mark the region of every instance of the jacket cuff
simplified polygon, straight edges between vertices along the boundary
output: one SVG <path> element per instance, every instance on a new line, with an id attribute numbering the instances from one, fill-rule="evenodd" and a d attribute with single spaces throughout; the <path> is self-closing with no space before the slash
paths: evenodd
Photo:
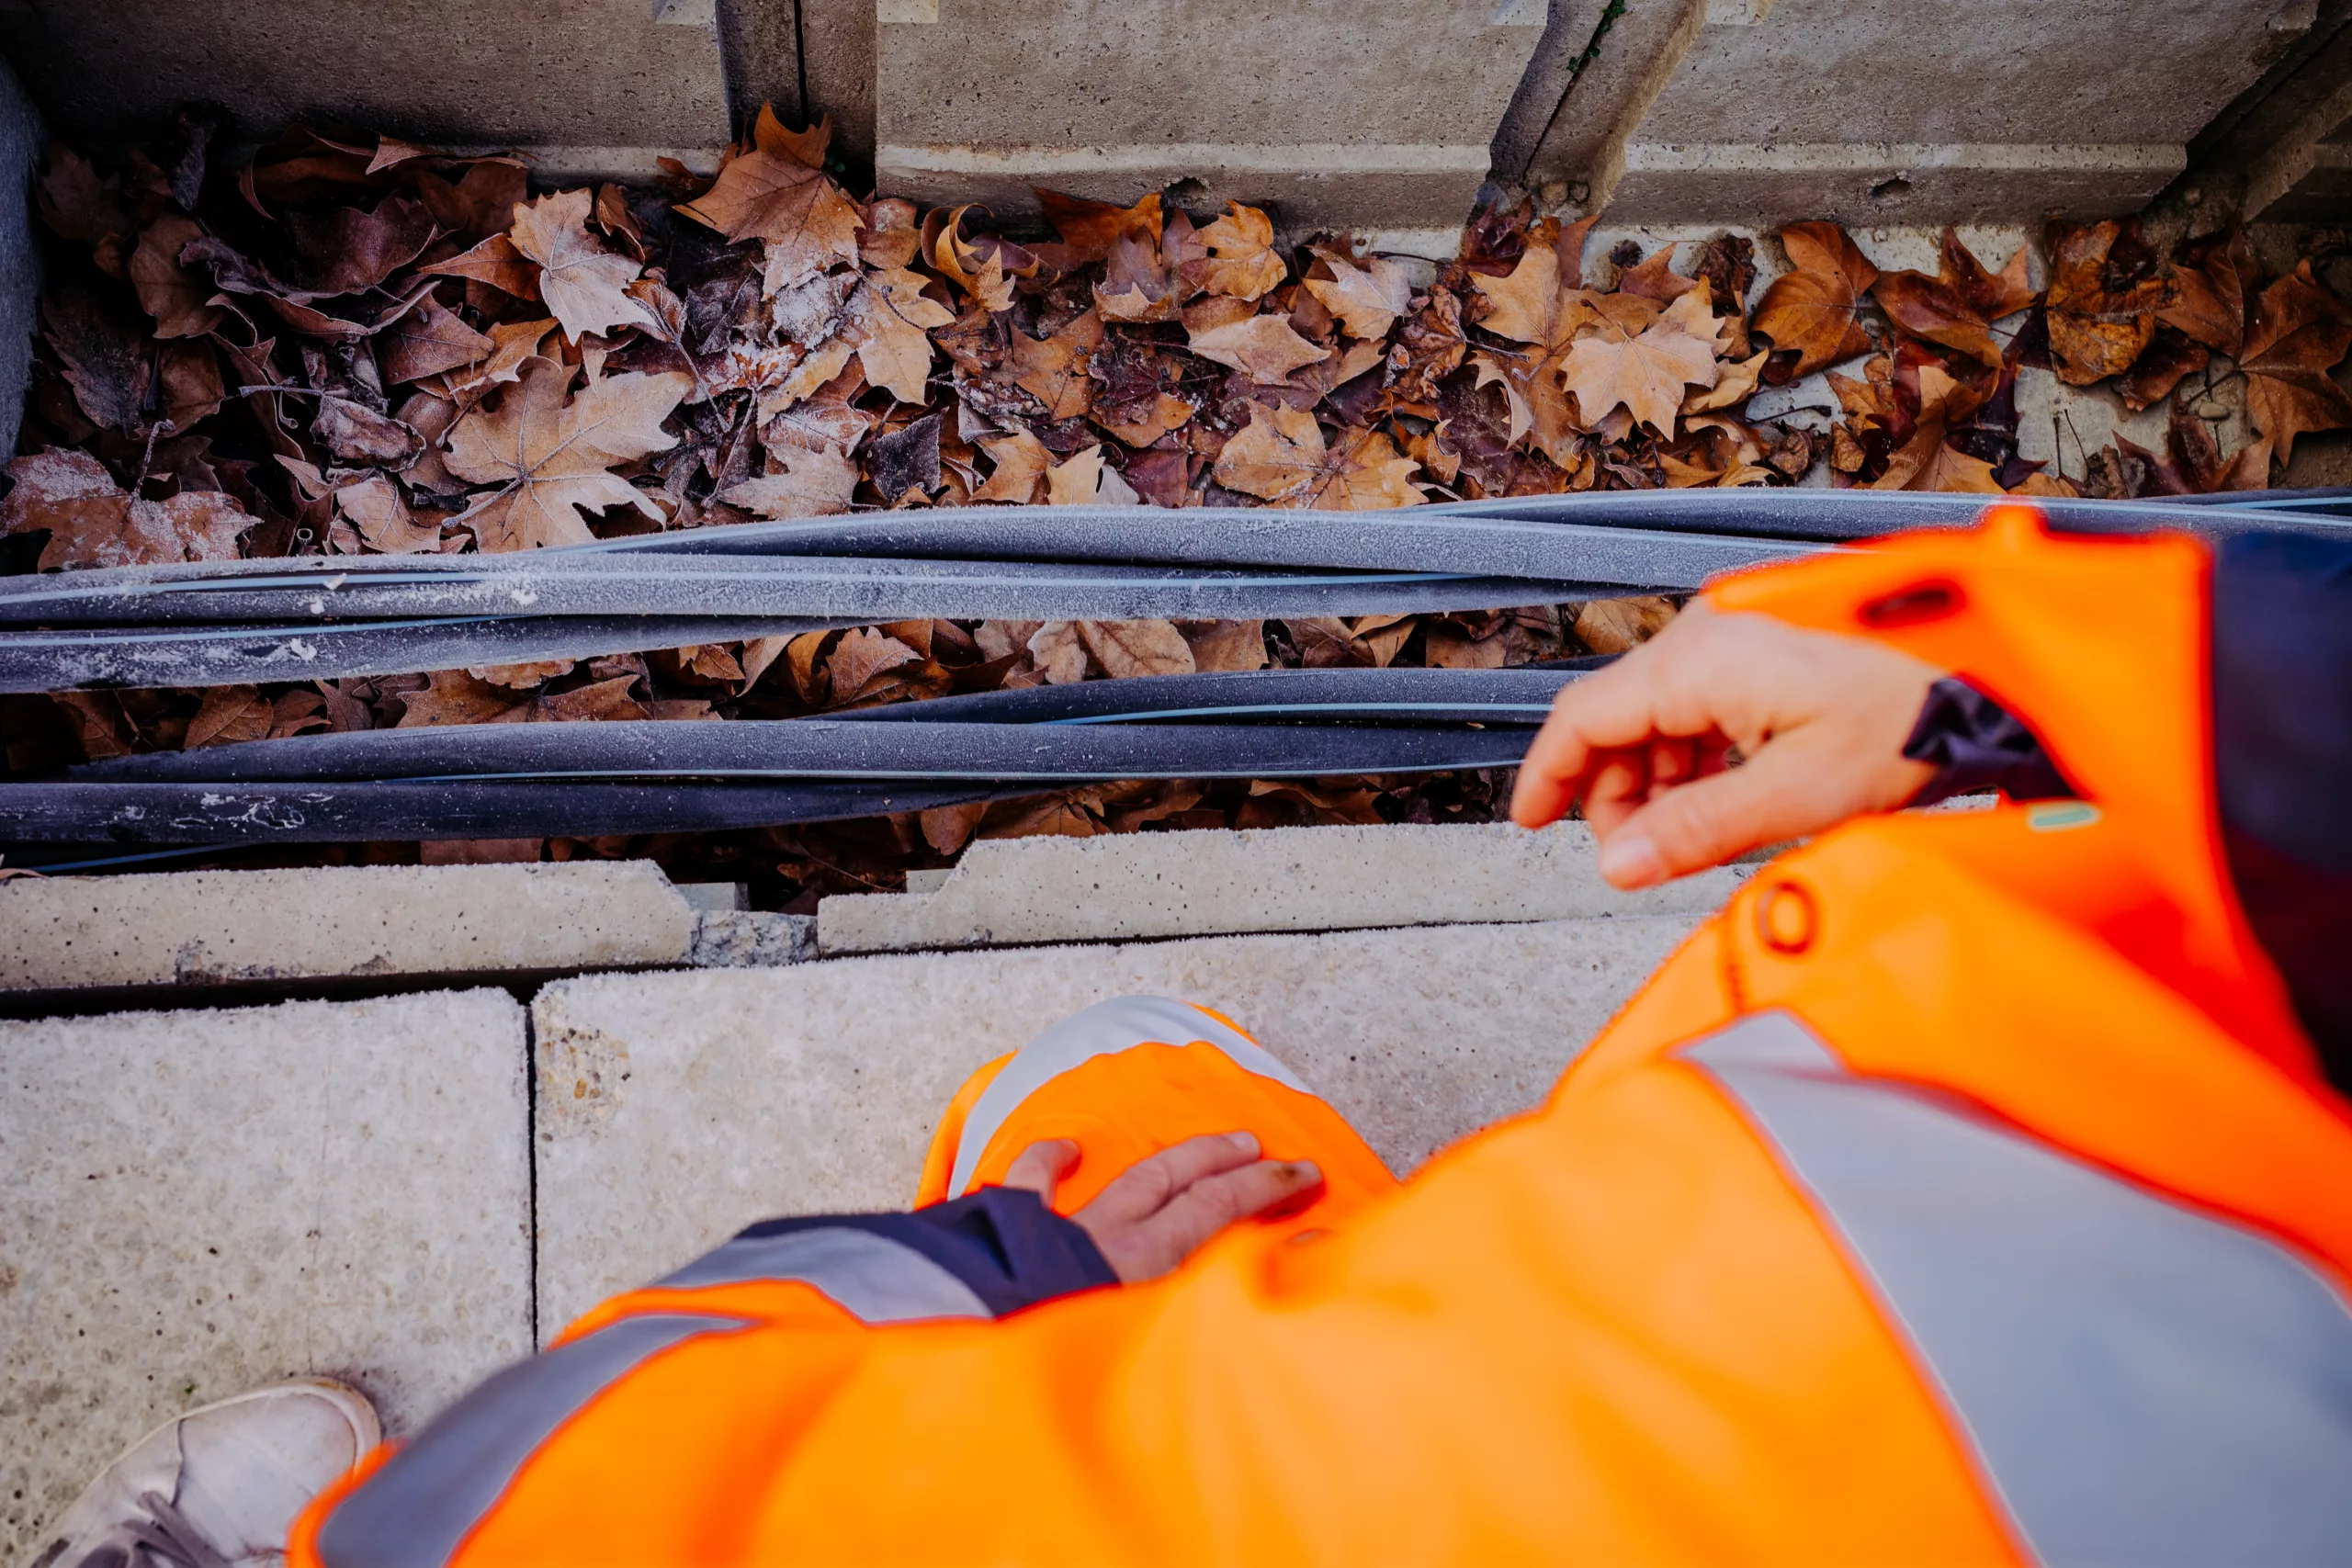
<path id="1" fill-rule="evenodd" d="M 1934 683 L 1901 753 L 1907 759 L 1933 763 L 1939 770 L 1913 800 L 1913 806 L 1931 805 L 1952 796 L 1996 788 L 2014 800 L 2072 798 L 2075 794 L 2027 727 L 1987 695 L 1959 677 L 1946 677 Z"/>

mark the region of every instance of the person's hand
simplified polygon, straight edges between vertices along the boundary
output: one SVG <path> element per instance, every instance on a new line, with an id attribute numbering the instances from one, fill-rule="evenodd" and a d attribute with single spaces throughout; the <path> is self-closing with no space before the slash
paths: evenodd
<path id="1" fill-rule="evenodd" d="M 1522 828 L 1540 828 L 1558 818 L 1579 798 L 1599 841 L 1601 874 L 1620 888 L 1640 888 L 1725 862 L 1753 848 L 1824 830 L 1857 814 L 1901 808 L 1932 778 L 1934 768 L 1900 754 L 1933 684 L 1945 671 L 1871 640 L 1797 628 L 1758 614 L 1716 614 L 1696 600 L 1658 635 L 1615 663 L 1565 686 L 1519 773 L 1510 815 Z M 1726 765 L 1735 747 L 1744 764 Z"/>
<path id="2" fill-rule="evenodd" d="M 1069 1217 L 1086 1231 L 1123 1283 L 1140 1282 L 1170 1273 L 1196 1248 L 1227 1225 L 1306 1192 L 1322 1180 L 1312 1162 L 1261 1160 L 1259 1141 L 1250 1133 L 1197 1136 L 1141 1160 L 1110 1182 L 1092 1201 Z M 1079 1160 L 1080 1145 L 1069 1139 L 1052 1139 L 1030 1145 L 1011 1165 L 1001 1185 L 1033 1190 L 1050 1205 L 1057 1182 Z"/>

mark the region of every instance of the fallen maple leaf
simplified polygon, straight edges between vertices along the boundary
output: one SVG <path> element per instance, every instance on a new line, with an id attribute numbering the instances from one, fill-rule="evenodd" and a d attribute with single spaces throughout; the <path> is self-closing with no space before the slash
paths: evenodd
<path id="1" fill-rule="evenodd" d="M 146 424 L 143 409 L 153 375 L 143 321 L 89 289 L 75 287 L 57 290 L 41 300 L 41 316 L 47 340 L 65 367 L 64 375 L 81 412 L 95 424 L 126 433 L 142 431 Z"/>
<path id="2" fill-rule="evenodd" d="M 1045 214 L 1061 238 L 1075 265 L 1105 261 L 1118 238 L 1131 235 L 1157 247 L 1162 233 L 1161 199 L 1157 192 L 1146 196 L 1128 208 L 1039 188 L 1034 191 Z"/>
<path id="3" fill-rule="evenodd" d="M 1791 223 L 1779 231 L 1794 269 L 1770 284 L 1754 313 L 1753 330 L 1769 337 L 1779 350 L 1793 350 L 1799 355 L 1792 374 L 1798 377 L 1871 351 L 1871 343 L 1857 319 L 1861 298 L 1880 276 L 1876 267 L 1863 257 L 1841 227 L 1833 221 Z"/>
<path id="4" fill-rule="evenodd" d="M 1939 275 L 1933 278 L 1916 271 L 1882 272 L 1871 286 L 1871 293 L 1893 321 L 1913 335 L 1955 350 L 1996 368 L 2004 355 L 1988 331 L 1992 321 L 2027 308 L 2034 295 L 2027 281 L 2028 249 L 2021 245 L 1999 275 L 1988 274 L 1949 226 L 1942 236 Z"/>
<path id="5" fill-rule="evenodd" d="M 492 235 L 460 255 L 418 269 L 424 276 L 447 276 L 479 282 L 528 302 L 539 299 L 538 265 L 521 252 L 504 232 Z"/>
<path id="6" fill-rule="evenodd" d="M 1088 371 L 1091 355 L 1103 342 L 1103 330 L 1099 312 L 1090 310 L 1045 340 L 1034 339 L 1015 330 L 1010 344 L 1014 384 L 1044 403 L 1047 420 L 1059 421 L 1084 415 L 1091 406 L 1093 385 Z"/>
<path id="7" fill-rule="evenodd" d="M 1621 654 L 1648 639 L 1672 620 L 1676 612 L 1671 602 L 1660 596 L 1637 596 L 1633 598 L 1591 601 L 1578 606 L 1570 625 L 1576 636 L 1592 653 Z"/>
<path id="8" fill-rule="evenodd" d="M 1082 449 L 1063 461 L 1049 468 L 1046 475 L 1048 489 L 1047 503 L 1054 505 L 1091 504 L 1094 502 L 1101 488 L 1104 469 L 1100 445 L 1094 445 Z"/>
<path id="9" fill-rule="evenodd" d="M 1186 641 L 1196 672 L 1239 672 L 1265 668 L 1268 662 L 1262 620 L 1216 620 L 1182 623 L 1179 629 Z"/>
<path id="10" fill-rule="evenodd" d="M 1218 484 L 1281 504 L 1331 510 L 1374 510 L 1419 504 L 1426 499 L 1411 478 L 1418 465 L 1399 454 L 1385 435 L 1370 430 L 1344 432 L 1340 446 L 1328 448 L 1317 420 L 1306 411 L 1250 403 L 1250 423 L 1224 445 L 1214 468 Z"/>
<path id="11" fill-rule="evenodd" d="M 1190 332 L 1189 348 L 1201 356 L 1243 371 L 1261 386 L 1281 384 L 1298 367 L 1328 359 L 1331 352 L 1301 337 L 1283 316 L 1262 314 L 1202 332 Z"/>
<path id="12" fill-rule="evenodd" d="M 515 249 L 541 265 L 538 286 L 542 297 L 571 342 L 622 325 L 658 327 L 661 323 L 626 290 L 642 269 L 635 260 L 605 251 L 586 231 L 593 200 L 587 189 L 578 189 L 547 196 L 516 209 L 511 237 Z"/>
<path id="13" fill-rule="evenodd" d="M 2241 228 L 2233 222 L 2225 230 L 2196 241 L 2184 241 L 2177 249 L 2171 277 L 2173 295 L 2157 311 L 2158 321 L 2209 349 L 2234 357 L 2242 351 L 2245 321 L 2245 288 L 2259 277 L 2259 268 Z"/>
<path id="14" fill-rule="evenodd" d="M 1016 430 L 1012 435 L 995 439 L 983 438 L 979 444 L 997 467 L 986 483 L 972 494 L 974 502 L 1012 502 L 1024 504 L 1034 502 L 1037 484 L 1053 463 L 1049 451 L 1027 430 Z"/>
<path id="15" fill-rule="evenodd" d="M 856 699 L 876 675 L 909 663 L 920 661 L 922 656 L 901 641 L 871 628 L 855 628 L 847 633 L 834 648 L 828 663 L 832 704 L 838 705 Z"/>
<path id="16" fill-rule="evenodd" d="M 1344 333 L 1365 341 L 1384 339 L 1398 317 L 1410 309 L 1412 294 L 1409 277 L 1403 267 L 1383 257 L 1374 257 L 1363 267 L 1356 266 L 1344 255 L 1326 250 L 1318 253 L 1334 276 L 1329 280 L 1308 278 L 1304 287 L 1338 318 Z"/>
<path id="17" fill-rule="evenodd" d="M 628 373 L 597 380 L 566 401 L 574 370 L 542 359 L 532 363 L 494 410 L 475 409 L 449 432 L 447 466 L 461 479 L 502 487 L 477 500 L 456 521 L 471 526 L 483 550 L 513 550 L 594 540 L 579 510 L 629 505 L 659 520 L 663 513 L 646 494 L 606 471 L 614 465 L 670 448 L 676 440 L 660 425 L 693 387 L 693 378 L 680 373 Z"/>
<path id="18" fill-rule="evenodd" d="M 12 460 L 6 468 L 15 484 L 0 506 L 0 534 L 46 530 L 51 534 L 37 566 L 40 570 L 237 559 L 239 536 L 258 523 L 224 492 L 185 491 L 159 503 L 120 490 L 103 463 L 84 452 L 51 448 Z"/>
<path id="19" fill-rule="evenodd" d="M 378 337 L 378 355 L 385 381 L 396 385 L 413 382 L 479 364 L 500 347 L 497 340 L 470 327 L 428 294 L 420 300 L 416 308 L 382 331 Z"/>
<path id="20" fill-rule="evenodd" d="M 2240 367 L 2247 378 L 2247 407 L 2254 425 L 2270 444 L 2278 463 L 2290 463 L 2294 441 L 2301 434 L 2352 426 L 2352 397 L 2328 374 L 2352 346 L 2352 312 L 2315 281 L 2308 258 L 2290 274 L 2273 282 L 2258 298 L 2245 335 Z"/>
<path id="21" fill-rule="evenodd" d="M 1106 674 L 1114 678 L 1194 673 L 1196 667 L 1193 649 L 1177 627 L 1166 620 L 1081 621 L 1076 624 L 1081 641 Z"/>
<path id="22" fill-rule="evenodd" d="M 849 340 L 854 343 L 867 382 L 885 389 L 903 402 L 923 403 L 933 348 L 925 329 L 947 324 L 955 319 L 952 310 L 922 294 L 927 280 L 921 275 L 901 268 L 867 272 L 850 305 Z"/>
<path id="23" fill-rule="evenodd" d="M 2154 334 L 2156 310 L 2167 297 L 2164 281 L 2151 276 L 2112 287 L 2111 251 L 2127 234 L 2123 225 L 2109 220 L 2094 225 L 2058 230 L 2053 241 L 2051 278 L 2044 299 L 2053 367 L 2059 379 L 2071 385 L 2086 385 L 2128 370 Z"/>
<path id="24" fill-rule="evenodd" d="M 216 291 L 209 280 L 180 265 L 179 254 L 188 244 L 203 237 L 202 226 L 186 216 L 168 212 L 158 217 L 142 234 L 128 263 L 128 272 L 141 305 L 156 321 L 155 337 L 168 339 L 198 336 L 212 330 L 222 320 L 222 310 L 209 303 Z"/>
<path id="25" fill-rule="evenodd" d="M 1634 421 L 1669 437 L 1687 386 L 1713 387 L 1721 376 L 1714 355 L 1718 328 L 1709 308 L 1710 288 L 1700 287 L 1679 298 L 1651 326 L 1632 336 L 1614 323 L 1604 321 L 1571 344 L 1563 366 L 1563 382 L 1589 424 L 1596 424 L 1621 404 Z"/>
<path id="26" fill-rule="evenodd" d="M 334 493 L 336 506 L 371 549 L 386 554 L 438 551 L 442 536 L 439 523 L 418 523 L 392 481 L 377 472 L 357 482 L 342 487 Z"/>
<path id="27" fill-rule="evenodd" d="M 821 516 L 847 513 L 859 478 L 858 467 L 842 450 L 829 446 L 814 450 L 799 447 L 771 448 L 773 457 L 783 464 L 783 470 L 741 482 L 719 493 L 717 500 L 771 519 Z"/>
<path id="28" fill-rule="evenodd" d="M 1227 214 L 1217 218 L 1199 232 L 1211 255 L 1201 266 L 1202 288 L 1210 292 L 1245 300 L 1256 300 L 1283 283 L 1287 272 L 1282 258 L 1272 250 L 1272 230 L 1270 219 L 1261 209 L 1229 202 Z"/>
<path id="29" fill-rule="evenodd" d="M 677 211 L 737 241 L 758 237 L 765 244 L 764 292 L 771 293 L 842 262 L 855 264 L 861 259 L 858 240 L 863 220 L 859 208 L 821 170 L 822 147 L 831 135 L 828 120 L 797 138 L 775 122 L 772 111 L 763 111 L 765 125 L 774 129 L 756 146 L 728 160 L 712 189 L 695 201 L 679 206 Z M 807 161 L 813 150 L 818 162 Z"/>

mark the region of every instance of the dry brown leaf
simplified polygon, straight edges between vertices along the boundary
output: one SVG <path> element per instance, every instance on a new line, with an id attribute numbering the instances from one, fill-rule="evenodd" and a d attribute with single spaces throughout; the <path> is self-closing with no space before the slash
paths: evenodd
<path id="1" fill-rule="evenodd" d="M 1179 629 L 1188 646 L 1196 672 L 1225 672 L 1255 671 L 1267 665 L 1262 620 L 1213 620 L 1179 623 Z"/>
<path id="2" fill-rule="evenodd" d="M 739 483 L 719 493 L 716 499 L 770 519 L 824 516 L 848 512 L 860 476 L 856 465 L 841 450 L 830 446 L 813 450 L 803 446 L 770 447 L 771 458 L 783 464 L 783 470 Z"/>
<path id="3" fill-rule="evenodd" d="M 1654 299 L 1662 305 L 1669 304 L 1697 286 L 1699 280 L 1675 273 L 1671 265 L 1679 243 L 1668 242 L 1641 262 L 1621 273 L 1616 292 Z"/>
<path id="4" fill-rule="evenodd" d="M 858 237 L 863 220 L 859 208 L 819 168 L 802 161 L 801 152 L 780 143 L 760 146 L 729 160 L 710 191 L 677 210 L 738 242 L 757 237 L 765 244 L 764 290 L 770 294 L 838 264 L 860 261 Z M 822 124 L 813 135 L 830 133 Z"/>
<path id="5" fill-rule="evenodd" d="M 438 551 L 442 540 L 439 522 L 423 523 L 415 519 L 392 481 L 379 472 L 334 492 L 336 507 L 372 549 L 384 554 Z"/>
<path id="6" fill-rule="evenodd" d="M 1383 340 L 1397 319 L 1410 310 L 1412 298 L 1410 280 L 1403 266 L 1377 255 L 1360 268 L 1342 254 L 1326 251 L 1319 253 L 1334 276 L 1330 280 L 1308 278 L 1305 288 L 1339 320 L 1343 331 L 1352 337 L 1363 340 Z"/>
<path id="7" fill-rule="evenodd" d="M 926 279 L 912 271 L 894 270 L 868 272 L 851 305 L 852 325 L 847 336 L 854 344 L 863 372 L 870 384 L 885 389 L 902 402 L 923 403 L 933 348 L 926 329 L 948 324 L 955 317 L 946 307 L 923 296 Z"/>
<path id="8" fill-rule="evenodd" d="M 2167 297 L 2164 281 L 2151 276 L 2118 288 L 2109 288 L 2110 251 L 2125 234 L 2124 225 L 2111 220 L 2056 232 L 2045 310 L 2053 369 L 2061 381 L 2083 386 L 2128 370 L 2154 334 L 2156 310 Z"/>
<path id="9" fill-rule="evenodd" d="M 180 214 L 166 212 L 147 228 L 128 262 L 128 273 L 141 305 L 157 321 L 153 336 L 168 339 L 199 336 L 220 324 L 224 311 L 209 302 L 217 293 L 211 280 L 179 265 L 179 254 L 186 245 L 203 237 L 204 231 L 194 220 Z"/>
<path id="10" fill-rule="evenodd" d="M 838 705 L 855 699 L 876 674 L 922 659 L 920 654 L 899 640 L 873 629 L 861 627 L 849 631 L 833 649 L 828 666 L 832 703 Z"/>
<path id="11" fill-rule="evenodd" d="M 878 268 L 906 267 L 921 254 L 922 233 L 915 203 L 902 198 L 878 198 L 865 210 L 865 226 L 859 240 L 861 258 L 866 265 Z"/>
<path id="12" fill-rule="evenodd" d="M 485 552 L 589 542 L 594 538 L 578 509 L 628 505 L 658 519 L 663 514 L 647 495 L 606 471 L 613 466 L 670 448 L 676 440 L 660 425 L 694 386 L 693 378 L 680 373 L 628 373 L 600 379 L 566 401 L 574 371 L 544 359 L 528 366 L 519 385 L 506 390 L 496 411 L 474 410 L 450 430 L 447 465 L 453 473 L 470 481 L 501 486 L 493 494 L 477 499 L 457 521 L 471 527 Z"/>
<path id="13" fill-rule="evenodd" d="M 456 258 L 419 268 L 420 275 L 454 276 L 478 282 L 526 301 L 538 300 L 538 265 L 522 254 L 504 232 L 492 235 Z"/>
<path id="14" fill-rule="evenodd" d="M 2180 245 L 2171 275 L 2173 296 L 2158 311 L 2158 321 L 2175 328 L 2210 350 L 2236 357 L 2242 350 L 2247 306 L 2246 291 L 2259 277 L 2261 272 L 2242 229 L 2234 222 L 2223 231 Z"/>
<path id="15" fill-rule="evenodd" d="M 16 483 L 0 506 L 0 534 L 45 529 L 51 534 L 38 564 L 40 570 L 237 559 L 241 535 L 257 525 L 231 496 L 220 491 L 184 491 L 159 503 L 121 491 L 103 464 L 85 452 L 51 448 L 12 460 L 6 469 Z"/>
<path id="16" fill-rule="evenodd" d="M 1035 191 L 1043 210 L 1071 254 L 1073 265 L 1106 260 L 1115 241 L 1124 235 L 1139 238 L 1157 247 L 1162 232 L 1161 202 L 1157 191 L 1143 197 L 1129 209 L 1040 188 Z"/>
<path id="17" fill-rule="evenodd" d="M 1088 652 L 1076 623 L 1066 621 L 1043 622 L 1024 645 L 1029 659 L 1046 684 L 1073 683 L 1084 680 L 1088 665 Z"/>
<path id="18" fill-rule="evenodd" d="M 545 338 L 558 327 L 554 320 L 550 318 L 529 321 L 493 324 L 488 332 L 493 345 L 487 359 L 462 379 L 453 377 L 447 382 L 454 400 L 468 401 L 480 398 L 493 387 L 519 381 L 526 365 L 537 356 Z"/>
<path id="19" fill-rule="evenodd" d="M 1176 626 L 1165 620 L 1082 621 L 1076 624 L 1085 647 L 1107 675 L 1117 678 L 1192 673 L 1197 669 L 1191 647 Z"/>
<path id="20" fill-rule="evenodd" d="M 273 705 L 260 694 L 258 688 L 246 684 L 206 688 L 198 713 L 191 718 L 182 745 L 186 750 L 264 739 L 269 735 L 274 718 Z"/>
<path id="21" fill-rule="evenodd" d="M 1570 628 L 1588 649 L 1600 654 L 1622 654 L 1655 635 L 1672 620 L 1676 611 L 1670 601 L 1659 596 L 1639 596 L 1623 599 L 1591 601 L 1578 606 Z"/>
<path id="22" fill-rule="evenodd" d="M 1709 289 L 1702 286 L 1682 296 L 1638 336 L 1629 336 L 1613 323 L 1603 323 L 1570 345 L 1563 366 L 1563 383 L 1589 423 L 1595 423 L 1622 404 L 1634 420 L 1670 437 L 1687 386 L 1714 387 L 1721 375 L 1713 354 L 1720 328 L 1708 305 Z"/>
<path id="23" fill-rule="evenodd" d="M 497 685 L 521 689 L 532 688 L 571 673 L 575 666 L 575 660 L 566 659 L 484 667 L 469 667 L 466 672 L 476 680 Z"/>
<path id="24" fill-rule="evenodd" d="M 625 325 L 659 329 L 659 321 L 626 290 L 642 269 L 636 260 L 605 251 L 586 231 L 593 198 L 585 188 L 549 195 L 517 208 L 510 237 L 517 250 L 542 266 L 537 285 L 548 307 L 570 341 Z"/>
<path id="25" fill-rule="evenodd" d="M 1044 403 L 1047 420 L 1061 421 L 1084 415 L 1091 406 L 1093 384 L 1089 372 L 1091 353 L 1103 343 L 1103 331 L 1099 312 L 1090 310 L 1045 340 L 1033 339 L 1016 330 L 1011 336 L 1011 355 L 1014 383 Z"/>
<path id="26" fill-rule="evenodd" d="M 2241 367 L 2247 378 L 2247 410 L 2255 426 L 2269 443 L 2278 464 L 2290 462 L 2293 442 L 2301 434 L 2352 426 L 2352 397 L 2327 373 L 2343 359 L 2352 341 L 2352 312 L 2315 281 L 2308 259 L 2290 274 L 2273 282 L 2257 299 L 2245 338 Z"/>
<path id="27" fill-rule="evenodd" d="M 1127 446 L 1138 449 L 1148 447 L 1191 421 L 1197 412 L 1192 403 L 1166 393 L 1159 393 L 1140 418 L 1131 423 L 1112 423 L 1099 407 L 1095 412 L 1095 421 Z"/>
<path id="28" fill-rule="evenodd" d="M 378 353 L 384 380 L 394 385 L 413 382 L 475 365 L 489 357 L 500 345 L 494 338 L 474 330 L 428 295 L 412 310 L 378 335 Z"/>
<path id="29" fill-rule="evenodd" d="M 982 440 L 978 443 L 996 466 L 988 481 L 972 494 L 974 502 L 1012 502 L 1023 505 L 1035 502 L 1037 485 L 1053 463 L 1050 452 L 1027 430 L 1019 430 L 1007 437 Z"/>
<path id="30" fill-rule="evenodd" d="M 1203 332 L 1191 332 L 1189 344 L 1192 351 L 1204 357 L 1243 371 L 1260 385 L 1280 385 L 1298 367 L 1329 358 L 1331 351 L 1304 340 L 1283 317 L 1267 314 Z"/>
<path id="31" fill-rule="evenodd" d="M 1368 430 L 1344 432 L 1339 446 L 1328 448 L 1315 417 L 1306 411 L 1252 403 L 1250 424 L 1225 444 L 1214 468 L 1216 480 L 1227 487 L 1282 504 L 1333 510 L 1372 510 L 1419 504 L 1426 499 L 1411 478 L 1418 465 L 1398 454 L 1384 434 Z"/>
<path id="32" fill-rule="evenodd" d="M 1201 284 L 1207 292 L 1254 301 L 1282 284 L 1287 273 L 1283 259 L 1271 249 L 1273 236 L 1272 222 L 1261 209 L 1229 202 L 1227 214 L 1216 219 L 1199 232 L 1211 255 L 1201 266 Z"/>
<path id="33" fill-rule="evenodd" d="M 1987 273 L 1951 229 L 1945 229 L 1936 278 L 1912 270 L 1880 274 L 1871 287 L 1872 294 L 1892 321 L 1912 335 L 1955 350 L 1994 368 L 2002 364 L 2003 351 L 1988 331 L 1991 322 L 2026 308 L 2034 297 L 2026 280 L 2029 250 L 2021 245 L 2000 275 Z"/>
<path id="34" fill-rule="evenodd" d="M 1770 284 L 1753 315 L 1753 330 L 1770 337 L 1777 349 L 1796 351 L 1799 356 L 1792 372 L 1799 377 L 1871 350 L 1871 343 L 1857 319 L 1861 297 L 1875 283 L 1879 271 L 1860 253 L 1838 223 L 1819 221 L 1787 225 L 1779 233 L 1794 269 Z"/>
<path id="35" fill-rule="evenodd" d="M 1095 500 L 1104 470 L 1099 444 L 1082 449 L 1067 459 L 1051 467 L 1046 474 L 1048 490 L 1047 503 L 1055 505 L 1089 504 Z"/>
<path id="36" fill-rule="evenodd" d="M 1729 408 L 1751 395 L 1756 389 L 1763 368 L 1770 356 L 1770 351 L 1759 350 L 1747 359 L 1721 366 L 1721 377 L 1713 389 L 1693 394 L 1682 404 L 1685 414 L 1706 412 Z"/>

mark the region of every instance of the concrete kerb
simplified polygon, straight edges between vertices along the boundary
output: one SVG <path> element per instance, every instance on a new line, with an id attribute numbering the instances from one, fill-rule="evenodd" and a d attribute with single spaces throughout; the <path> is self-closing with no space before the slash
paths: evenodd
<path id="1" fill-rule="evenodd" d="M 1710 872 L 1636 894 L 1619 893 L 1599 878 L 1589 827 L 1571 821 L 1534 834 L 1506 824 L 1314 828 L 990 840 L 970 845 L 954 872 L 899 894 L 828 897 L 819 906 L 818 942 L 826 956 L 875 952 L 1165 939 L 1247 932 L 1309 931 L 1706 913 L 1720 906 L 1747 874 L 1741 866 Z"/>

